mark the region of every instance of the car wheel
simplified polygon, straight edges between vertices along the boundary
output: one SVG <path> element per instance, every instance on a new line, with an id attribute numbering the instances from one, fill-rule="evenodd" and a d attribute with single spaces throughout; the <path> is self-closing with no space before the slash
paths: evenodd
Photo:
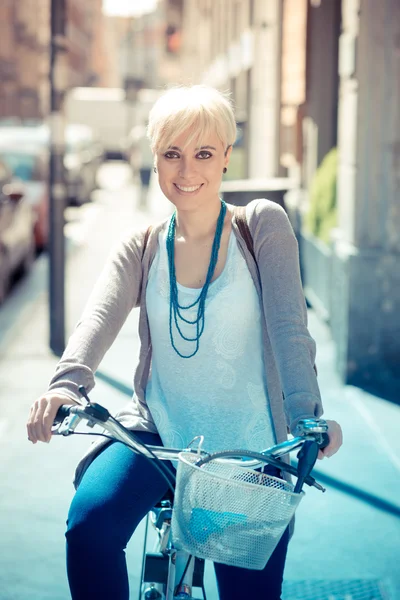
<path id="1" fill-rule="evenodd" d="M 4 249 L 0 249 L 0 263 L 2 266 L 0 269 L 0 305 L 4 301 L 8 293 L 10 287 L 11 279 L 11 275 L 9 267 L 9 262 L 7 253 Z"/>
<path id="2" fill-rule="evenodd" d="M 25 256 L 21 265 L 21 273 L 24 275 L 28 273 L 31 269 L 35 259 L 36 255 L 36 249 L 34 237 L 33 237 L 25 255 Z"/>

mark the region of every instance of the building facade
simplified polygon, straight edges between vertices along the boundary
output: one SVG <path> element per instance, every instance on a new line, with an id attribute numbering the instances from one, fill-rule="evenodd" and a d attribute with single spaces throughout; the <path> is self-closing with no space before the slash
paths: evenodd
<path id="1" fill-rule="evenodd" d="M 0 5 L 0 120 L 12 122 L 25 122 L 43 119 L 49 113 L 50 25 L 50 0 L 1 0 Z M 68 66 L 68 86 L 91 85 L 100 81 L 107 85 L 106 63 L 98 58 L 104 55 L 102 0 L 83 3 L 78 0 L 67 0 L 66 9 L 66 29 L 68 44 L 67 62 Z"/>
<path id="2" fill-rule="evenodd" d="M 41 103 L 46 92 L 45 78 L 48 71 L 48 45 L 49 41 L 48 10 L 46 10 L 46 2 L 22 0 L 16 3 L 11 0 L 4 0 L 0 5 L 0 119 L 11 120 L 15 119 L 34 120 L 40 118 L 42 111 Z"/>
<path id="3" fill-rule="evenodd" d="M 173 83 L 179 83 L 182 77 L 180 52 L 181 46 L 181 39 L 182 17 L 184 0 L 159 0 L 156 8 L 153 12 L 137 17 L 108 17 L 107 20 L 109 29 L 112 33 L 117 54 L 116 69 L 121 87 L 127 79 L 141 81 L 144 87 L 148 89 L 160 89 Z"/>
<path id="4" fill-rule="evenodd" d="M 399 173 L 400 117 L 398 94 L 400 87 L 400 4 L 395 0 L 243 0 L 200 0 L 183 4 L 182 82 L 204 82 L 232 93 L 242 134 L 244 157 L 237 174 L 251 179 L 287 176 L 297 184 L 287 195 L 288 212 L 299 238 L 307 294 L 320 315 L 330 324 L 337 351 L 337 367 L 343 381 L 373 390 L 399 401 L 400 393 L 400 183 Z M 327 245 L 304 235 L 303 216 L 307 210 L 310 188 L 316 171 L 329 151 L 337 146 L 339 152 L 336 188 L 338 222 Z"/>
<path id="5" fill-rule="evenodd" d="M 240 133 L 238 144 L 242 150 L 239 161 L 230 168 L 236 178 L 271 178 L 280 174 L 279 155 L 280 74 L 279 59 L 281 48 L 282 16 L 282 4 L 280 0 L 271 0 L 267 3 L 260 0 L 204 0 L 194 3 L 185 3 L 183 13 L 182 80 L 189 83 L 204 82 L 231 93 L 235 107 Z"/>
<path id="6" fill-rule="evenodd" d="M 338 227 L 333 246 L 332 329 L 337 348 L 339 370 L 345 380 L 372 390 L 379 390 L 398 403 L 400 396 L 400 106 L 398 99 L 400 84 L 400 4 L 395 0 L 382 0 L 378 3 L 368 0 L 347 0 L 343 2 L 342 29 L 340 37 L 338 145 L 339 149 L 338 188 Z"/>

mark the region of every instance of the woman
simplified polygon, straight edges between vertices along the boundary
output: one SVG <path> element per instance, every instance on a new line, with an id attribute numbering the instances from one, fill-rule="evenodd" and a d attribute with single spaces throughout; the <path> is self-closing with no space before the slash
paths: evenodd
<path id="1" fill-rule="evenodd" d="M 242 238 L 232 208 L 218 198 L 222 175 L 227 170 L 236 132 L 234 115 L 229 100 L 216 90 L 204 86 L 170 89 L 157 101 L 150 114 L 148 131 L 161 190 L 177 209 L 171 218 L 149 231 L 136 232 L 120 243 L 112 254 L 60 362 L 47 393 L 33 404 L 28 424 L 28 436 L 33 443 L 50 440 L 50 428 L 59 405 L 78 400 L 78 385 L 83 385 L 90 391 L 94 384 L 94 373 L 132 308 L 140 305 L 139 333 L 142 346 L 134 378 L 135 400 L 118 416 L 125 425 L 137 431 L 145 443 L 183 447 L 201 433 L 208 451 L 237 447 L 259 450 L 286 439 L 288 426 L 293 433 L 300 418 L 318 417 L 323 412 L 314 367 L 315 345 L 307 330 L 305 305 L 300 280 L 296 239 L 283 209 L 267 200 L 255 200 L 247 206 L 246 218 L 252 236 L 257 265 Z M 150 469 L 148 463 L 118 443 L 100 443 L 93 446 L 78 467 L 75 484 L 78 488 L 70 509 L 67 534 L 67 563 L 72 599 L 107 598 L 126 600 L 129 596 L 124 549 L 138 523 L 167 490 L 164 480 Z M 245 598 L 249 583 L 256 596 L 276 600 L 280 595 L 289 532 L 285 533 L 264 571 L 251 571 L 215 564 L 220 599 Z M 319 456 L 331 456 L 341 445 L 340 425 L 329 420 L 330 444 Z M 95 580 L 87 576 L 92 565 L 96 570 Z"/>

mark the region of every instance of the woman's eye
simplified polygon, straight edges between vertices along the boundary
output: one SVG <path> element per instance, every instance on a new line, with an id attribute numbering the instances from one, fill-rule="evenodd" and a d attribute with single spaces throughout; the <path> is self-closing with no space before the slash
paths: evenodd
<path id="1" fill-rule="evenodd" d="M 208 151 L 207 151 L 203 150 L 205 151 L 201 151 L 197 154 L 197 158 L 203 159 L 207 159 L 211 157 L 213 155 Z"/>
<path id="2" fill-rule="evenodd" d="M 168 159 L 172 159 L 179 158 L 179 156 L 176 152 L 172 151 L 169 151 L 164 154 L 164 157 Z"/>

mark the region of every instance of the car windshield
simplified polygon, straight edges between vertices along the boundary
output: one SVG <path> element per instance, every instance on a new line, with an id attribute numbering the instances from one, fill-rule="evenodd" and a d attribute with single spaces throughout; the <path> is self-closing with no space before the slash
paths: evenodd
<path id="1" fill-rule="evenodd" d="M 15 152 L 15 153 L 7 151 L 8 152 L 1 152 L 1 159 L 5 162 L 12 172 L 14 176 L 26 182 L 29 181 L 39 181 L 41 178 L 37 166 L 37 158 L 33 155 L 26 154 Z"/>

